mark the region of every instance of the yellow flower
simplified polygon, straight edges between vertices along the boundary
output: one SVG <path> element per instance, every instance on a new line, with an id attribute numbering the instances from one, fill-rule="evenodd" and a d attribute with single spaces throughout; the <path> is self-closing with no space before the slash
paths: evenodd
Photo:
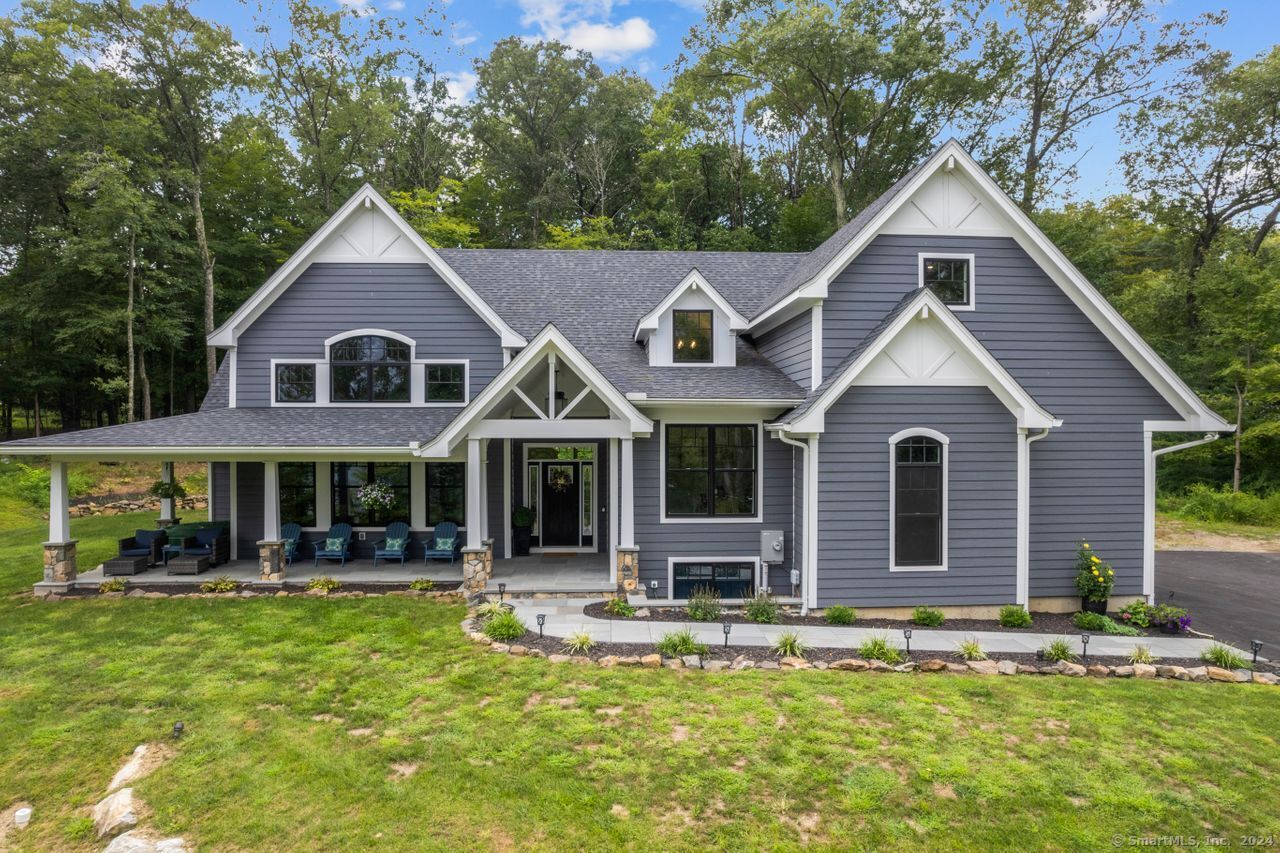
<path id="1" fill-rule="evenodd" d="M 1098 573 L 1097 569 L 1093 569 L 1092 572 L 1095 577 L 1099 576 L 1099 571 Z"/>
<path id="2" fill-rule="evenodd" d="M 1095 555 L 1093 555 L 1089 558 L 1096 564 L 1101 562 L 1099 558 Z"/>
<path id="3" fill-rule="evenodd" d="M 1114 574 L 1114 570 L 1109 569 L 1108 572 L 1109 575 L 1113 576 Z"/>
<path id="4" fill-rule="evenodd" d="M 1086 542 L 1084 543 L 1082 543 L 1082 547 L 1086 549 L 1090 548 L 1089 544 Z"/>

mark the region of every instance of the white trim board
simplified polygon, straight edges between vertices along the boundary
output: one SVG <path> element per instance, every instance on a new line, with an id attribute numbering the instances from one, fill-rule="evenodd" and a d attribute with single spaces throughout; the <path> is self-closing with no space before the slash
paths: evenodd
<path id="1" fill-rule="evenodd" d="M 674 586 L 674 567 L 676 563 L 749 563 L 753 565 L 754 586 L 759 589 L 767 585 L 767 577 L 765 577 L 760 556 L 756 554 L 751 556 L 669 556 L 667 560 L 667 597 L 665 601 L 669 602 L 687 599 L 676 599 L 673 594 Z M 725 599 L 725 601 L 744 601 L 747 599 Z"/>
<path id="2" fill-rule="evenodd" d="M 397 252 L 396 257 L 385 257 L 377 253 L 362 254 L 359 248 L 347 242 L 353 255 L 349 260 L 363 264 L 376 263 L 404 263 L 416 260 L 426 262 L 500 338 L 502 347 L 522 347 L 527 341 L 505 322 L 438 254 L 395 210 L 372 186 L 366 183 L 359 189 L 247 300 L 217 329 L 208 336 L 208 345 L 218 347 L 234 347 L 239 335 L 260 316 L 327 247 L 331 238 L 343 239 L 339 233 L 343 227 L 365 211 L 377 210 L 386 217 L 410 251 L 406 253 Z M 379 247 L 384 251 L 390 244 Z"/>
<path id="3" fill-rule="evenodd" d="M 744 331 L 748 325 L 748 319 L 734 308 L 706 279 L 695 266 L 686 276 L 655 308 L 645 315 L 637 322 L 634 338 L 637 343 L 657 332 L 660 318 L 666 312 L 671 309 L 684 293 L 691 290 L 700 291 L 728 317 L 730 331 Z"/>

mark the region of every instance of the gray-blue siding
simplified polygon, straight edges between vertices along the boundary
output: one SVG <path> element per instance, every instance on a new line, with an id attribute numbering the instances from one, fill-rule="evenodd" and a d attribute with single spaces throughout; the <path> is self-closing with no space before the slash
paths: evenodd
<path id="1" fill-rule="evenodd" d="M 812 365 L 812 323 L 811 310 L 807 310 L 788 321 L 756 337 L 755 342 L 758 351 L 767 357 L 790 378 L 806 390 L 811 387 Z"/>
<path id="2" fill-rule="evenodd" d="M 241 407 L 270 406 L 270 360 L 293 358 L 316 360 L 326 358 L 324 340 L 343 332 L 363 328 L 376 328 L 396 332 L 415 340 L 418 359 L 470 359 L 470 394 L 475 397 L 503 367 L 500 337 L 426 264 L 317 263 L 310 266 L 239 336 L 236 360 L 236 405 Z M 317 395 L 327 394 L 327 389 L 317 389 Z"/>
<path id="3" fill-rule="evenodd" d="M 788 544 L 785 550 L 785 563 L 771 567 L 769 582 L 777 594 L 790 594 L 788 575 L 792 565 L 793 533 L 793 476 L 792 447 L 766 436 L 764 446 L 764 469 L 757 478 L 763 491 L 763 523 L 729 523 L 723 522 L 662 524 L 660 516 L 660 478 L 661 466 L 660 437 L 664 424 L 655 421 L 652 438 L 635 440 L 634 454 L 635 536 L 640 556 L 640 577 L 647 587 L 651 581 L 658 581 L 657 597 L 666 597 L 668 593 L 668 560 L 672 557 L 754 557 L 760 554 L 760 530 L 782 530 Z"/>
<path id="4" fill-rule="evenodd" d="M 923 603 L 952 605 L 1006 603 L 1015 599 L 1016 565 L 1016 484 L 1017 436 L 1015 418 L 985 387 L 854 387 L 826 413 L 826 431 L 819 440 L 819 490 L 818 603 L 823 607 L 836 603 L 885 606 L 913 605 Z M 948 507 L 947 568 L 945 572 L 889 572 L 890 505 L 890 437 L 904 429 L 924 426 L 944 433 L 950 440 L 946 453 Z"/>
<path id="5" fill-rule="evenodd" d="M 1177 414 L 1012 238 L 996 238 L 881 235 L 833 281 L 823 308 L 823 368 L 830 371 L 906 292 L 918 286 L 918 253 L 932 251 L 974 252 L 976 309 L 955 314 L 1041 406 L 1065 421 L 1046 438 L 1031 445 L 1030 592 L 1031 596 L 1073 596 L 1074 552 L 1079 539 L 1086 538 L 1117 567 L 1116 594 L 1142 593 L 1143 495 L 1142 421 L 1172 419 Z M 824 478 L 834 463 L 819 453 Z M 823 447 L 832 436 L 829 422 Z"/>

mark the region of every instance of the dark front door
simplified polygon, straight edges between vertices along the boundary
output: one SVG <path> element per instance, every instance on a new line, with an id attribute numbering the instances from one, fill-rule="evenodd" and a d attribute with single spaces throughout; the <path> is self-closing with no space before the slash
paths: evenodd
<path id="1" fill-rule="evenodd" d="M 540 544 L 542 548 L 559 547 L 576 547 L 580 545 L 580 465 L 576 462 L 547 462 L 541 466 L 542 470 Z"/>

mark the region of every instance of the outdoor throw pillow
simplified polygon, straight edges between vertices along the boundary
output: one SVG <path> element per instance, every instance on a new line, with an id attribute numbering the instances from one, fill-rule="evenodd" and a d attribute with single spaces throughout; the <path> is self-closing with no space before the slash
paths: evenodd
<path id="1" fill-rule="evenodd" d="M 385 545 L 387 550 L 392 551 L 397 551 L 401 550 L 405 542 L 405 538 L 387 538 Z"/>
<path id="2" fill-rule="evenodd" d="M 450 538 L 437 538 L 435 544 L 436 550 L 453 550 L 455 538 Z"/>
<path id="3" fill-rule="evenodd" d="M 343 549 L 343 538 L 327 538 L 325 541 L 325 551 L 337 552 Z"/>

